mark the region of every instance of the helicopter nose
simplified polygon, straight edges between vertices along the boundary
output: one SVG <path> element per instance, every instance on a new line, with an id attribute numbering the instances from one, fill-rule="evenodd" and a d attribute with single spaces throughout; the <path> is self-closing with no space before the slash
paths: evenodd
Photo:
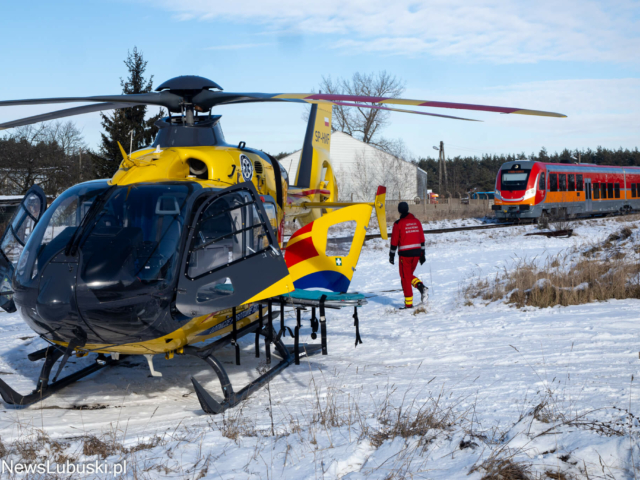
<path id="1" fill-rule="evenodd" d="M 47 265 L 43 272 L 40 283 L 36 305 L 36 309 L 40 317 L 52 327 L 57 326 L 62 322 L 68 321 L 68 319 L 75 316 L 75 304 L 73 297 L 77 267 L 77 264 L 69 263 L 56 263 L 53 261 Z"/>

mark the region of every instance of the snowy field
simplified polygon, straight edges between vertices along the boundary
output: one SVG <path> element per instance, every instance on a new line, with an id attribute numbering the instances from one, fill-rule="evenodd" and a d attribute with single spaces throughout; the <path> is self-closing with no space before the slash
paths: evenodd
<path id="1" fill-rule="evenodd" d="M 136 359 L 100 372 L 25 410 L 8 409 L 0 403 L 0 455 L 18 460 L 22 451 L 15 444 L 27 440 L 38 446 L 33 458 L 68 458 L 76 462 L 127 462 L 127 478 L 317 479 L 414 478 L 480 480 L 487 472 L 479 467 L 488 459 L 507 459 L 528 467 L 531 478 L 637 479 L 640 475 L 639 425 L 633 414 L 639 414 L 640 300 L 622 300 L 567 307 L 518 309 L 500 302 L 466 301 L 461 292 L 470 279 L 487 276 L 510 265 L 514 258 L 554 255 L 569 247 L 604 239 L 626 225 L 637 227 L 637 222 L 602 219 L 571 223 L 576 232 L 572 238 L 524 237 L 534 226 L 432 235 L 427 236 L 427 262 L 417 270 L 431 293 L 424 312 L 397 311 L 403 300 L 397 268 L 388 263 L 388 244 L 380 239 L 366 243 L 350 290 L 366 293 L 370 301 L 359 313 L 363 344 L 354 349 L 353 311 L 329 311 L 329 356 L 314 356 L 287 370 L 237 408 L 215 418 L 202 413 L 188 376 L 195 375 L 211 392 L 220 394 L 218 383 L 202 362 L 178 355 L 172 360 L 156 357 L 155 367 L 164 377 L 151 378 L 144 359 Z M 33 388 L 41 363 L 28 362 L 25 355 L 45 345 L 16 315 L 1 314 L 0 319 L 0 377 L 25 394 Z M 417 436 L 391 435 L 381 416 L 384 407 L 412 418 L 420 410 L 433 413 L 433 426 Z M 234 384 L 240 386 L 255 375 L 261 360 L 253 358 L 253 338 L 245 337 L 241 368 L 234 365 L 233 349 L 221 352 Z M 475 219 L 427 224 L 426 229 L 480 224 Z M 101 438 L 105 460 L 88 447 L 89 436 Z M 304 318 L 303 341 L 312 343 L 307 314 Z M 77 369 L 85 360 L 71 359 Z"/>

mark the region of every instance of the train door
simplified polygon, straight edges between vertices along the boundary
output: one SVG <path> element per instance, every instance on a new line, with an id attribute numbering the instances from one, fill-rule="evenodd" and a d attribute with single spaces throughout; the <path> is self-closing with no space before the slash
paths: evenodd
<path id="1" fill-rule="evenodd" d="M 591 212 L 592 210 L 592 185 L 591 180 L 590 178 L 586 178 L 584 182 L 585 182 L 584 188 L 585 190 L 585 212 Z"/>
<path id="2" fill-rule="evenodd" d="M 26 193 L 20 206 L 13 216 L 0 240 L 0 307 L 9 313 L 14 312 L 16 308 L 14 303 L 11 282 L 20 257 L 25 245 L 35 226 L 42 216 L 47 207 L 45 194 L 39 186 L 35 185 Z"/>

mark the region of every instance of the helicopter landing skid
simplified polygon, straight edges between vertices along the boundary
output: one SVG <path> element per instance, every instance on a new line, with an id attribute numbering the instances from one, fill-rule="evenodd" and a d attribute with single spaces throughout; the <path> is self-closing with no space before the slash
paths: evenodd
<path id="1" fill-rule="evenodd" d="M 214 355 L 197 352 L 196 348 L 189 347 L 185 348 L 184 354 L 198 357 L 208 363 L 216 374 L 221 384 L 225 400 L 221 403 L 215 400 L 202 386 L 195 378 L 191 377 L 192 382 L 202 409 L 206 414 L 218 414 L 237 405 L 258 389 L 265 385 L 275 376 L 294 362 L 293 347 L 285 346 L 281 340 L 277 340 L 274 344 L 279 355 L 283 357 L 277 365 L 250 383 L 239 391 L 235 392 L 225 369 L 221 362 Z M 321 351 L 320 346 L 300 344 L 304 356 L 310 356 Z"/>
<path id="2" fill-rule="evenodd" d="M 195 378 L 191 377 L 192 382 L 202 409 L 208 414 L 218 414 L 237 405 L 258 389 L 269 382 L 274 376 L 280 373 L 292 363 L 294 362 L 294 357 L 290 354 L 288 349 L 283 343 L 281 339 L 274 338 L 273 343 L 278 354 L 282 359 L 277 365 L 269 370 L 237 392 L 235 392 L 232 385 L 225 368 L 219 360 L 213 355 L 212 351 L 208 350 L 200 351 L 193 347 L 186 347 L 183 354 L 195 356 L 205 361 L 213 370 L 216 374 L 221 384 L 225 400 L 221 403 L 214 399 Z M 265 331 L 257 332 L 267 339 Z"/>
<path id="3" fill-rule="evenodd" d="M 211 367 L 217 376 L 222 387 L 224 398 L 222 404 L 214 399 L 195 378 L 190 377 L 202 409 L 206 414 L 218 414 L 237 405 L 258 389 L 265 385 L 276 375 L 293 363 L 300 364 L 300 357 L 313 355 L 322 351 L 321 345 L 309 345 L 299 343 L 300 317 L 300 310 L 297 309 L 297 326 L 295 330 L 295 342 L 293 346 L 286 346 L 281 339 L 285 332 L 284 325 L 276 335 L 273 325 L 273 319 L 277 314 L 272 311 L 272 303 L 269 301 L 269 312 L 267 316 L 267 322 L 263 328 L 262 311 L 260 306 L 260 321 L 239 330 L 234 329 L 233 335 L 224 338 L 202 348 L 190 346 L 184 348 L 182 354 L 194 356 L 203 360 Z M 266 360 L 268 366 L 271 362 L 271 343 L 275 346 L 276 353 L 282 359 L 277 365 L 264 373 L 236 393 L 223 364 L 212 354 L 217 350 L 228 344 L 236 346 L 236 364 L 240 364 L 238 339 L 247 334 L 255 332 L 256 336 L 255 345 L 256 357 L 259 357 L 259 337 L 264 336 Z M 284 305 L 281 304 L 280 316 L 284 318 Z"/>
<path id="4" fill-rule="evenodd" d="M 30 394 L 22 395 L 10 387 L 7 383 L 0 379 L 0 395 L 5 403 L 16 408 L 24 408 L 40 401 L 59 391 L 65 387 L 99 370 L 116 362 L 116 360 L 103 355 L 99 355 L 95 363 L 50 384 L 49 379 L 52 369 L 57 360 L 64 355 L 65 348 L 57 346 L 49 346 L 44 349 L 34 352 L 28 356 L 30 360 L 36 361 L 44 358 L 45 361 L 40 374 L 36 388 Z"/>

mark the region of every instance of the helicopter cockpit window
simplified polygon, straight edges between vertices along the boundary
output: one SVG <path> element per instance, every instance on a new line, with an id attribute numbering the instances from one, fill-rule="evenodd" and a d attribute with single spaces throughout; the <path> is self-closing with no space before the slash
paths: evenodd
<path id="1" fill-rule="evenodd" d="M 269 221 L 271 225 L 275 232 L 278 228 L 278 225 L 277 212 L 275 204 L 269 202 L 265 202 L 264 205 L 265 210 L 268 216 Z"/>
<path id="2" fill-rule="evenodd" d="M 109 187 L 106 181 L 97 181 L 75 186 L 66 191 L 55 200 L 35 228 L 32 236 L 26 246 L 17 269 L 17 279 L 22 283 L 28 282 L 38 274 L 39 268 L 46 264 L 50 259 L 64 249 L 71 238 L 96 197 Z"/>
<path id="3" fill-rule="evenodd" d="M 83 261 L 80 271 L 81 281 L 87 285 L 99 299 L 113 299 L 116 292 L 152 286 L 163 289 L 174 278 L 176 265 L 179 255 L 179 242 L 184 228 L 187 200 L 194 188 L 190 183 L 180 184 L 146 184 L 120 187 L 113 192 L 97 214 L 90 231 L 80 246 Z"/>
<path id="4" fill-rule="evenodd" d="M 13 221 L 10 226 L 11 234 L 5 235 L 0 248 L 4 253 L 12 264 L 16 264 L 22 252 L 23 248 L 34 229 L 34 218 L 36 219 L 40 217 L 41 202 L 35 193 L 31 193 L 24 201 L 15 215 Z"/>
<path id="5" fill-rule="evenodd" d="M 270 247 L 270 243 L 265 222 L 269 220 L 261 218 L 251 195 L 244 191 L 238 191 L 225 194 L 213 201 L 202 213 L 197 225 L 193 243 L 188 261 L 188 269 L 187 273 L 190 278 L 195 278 L 237 261 L 259 253 Z"/>

